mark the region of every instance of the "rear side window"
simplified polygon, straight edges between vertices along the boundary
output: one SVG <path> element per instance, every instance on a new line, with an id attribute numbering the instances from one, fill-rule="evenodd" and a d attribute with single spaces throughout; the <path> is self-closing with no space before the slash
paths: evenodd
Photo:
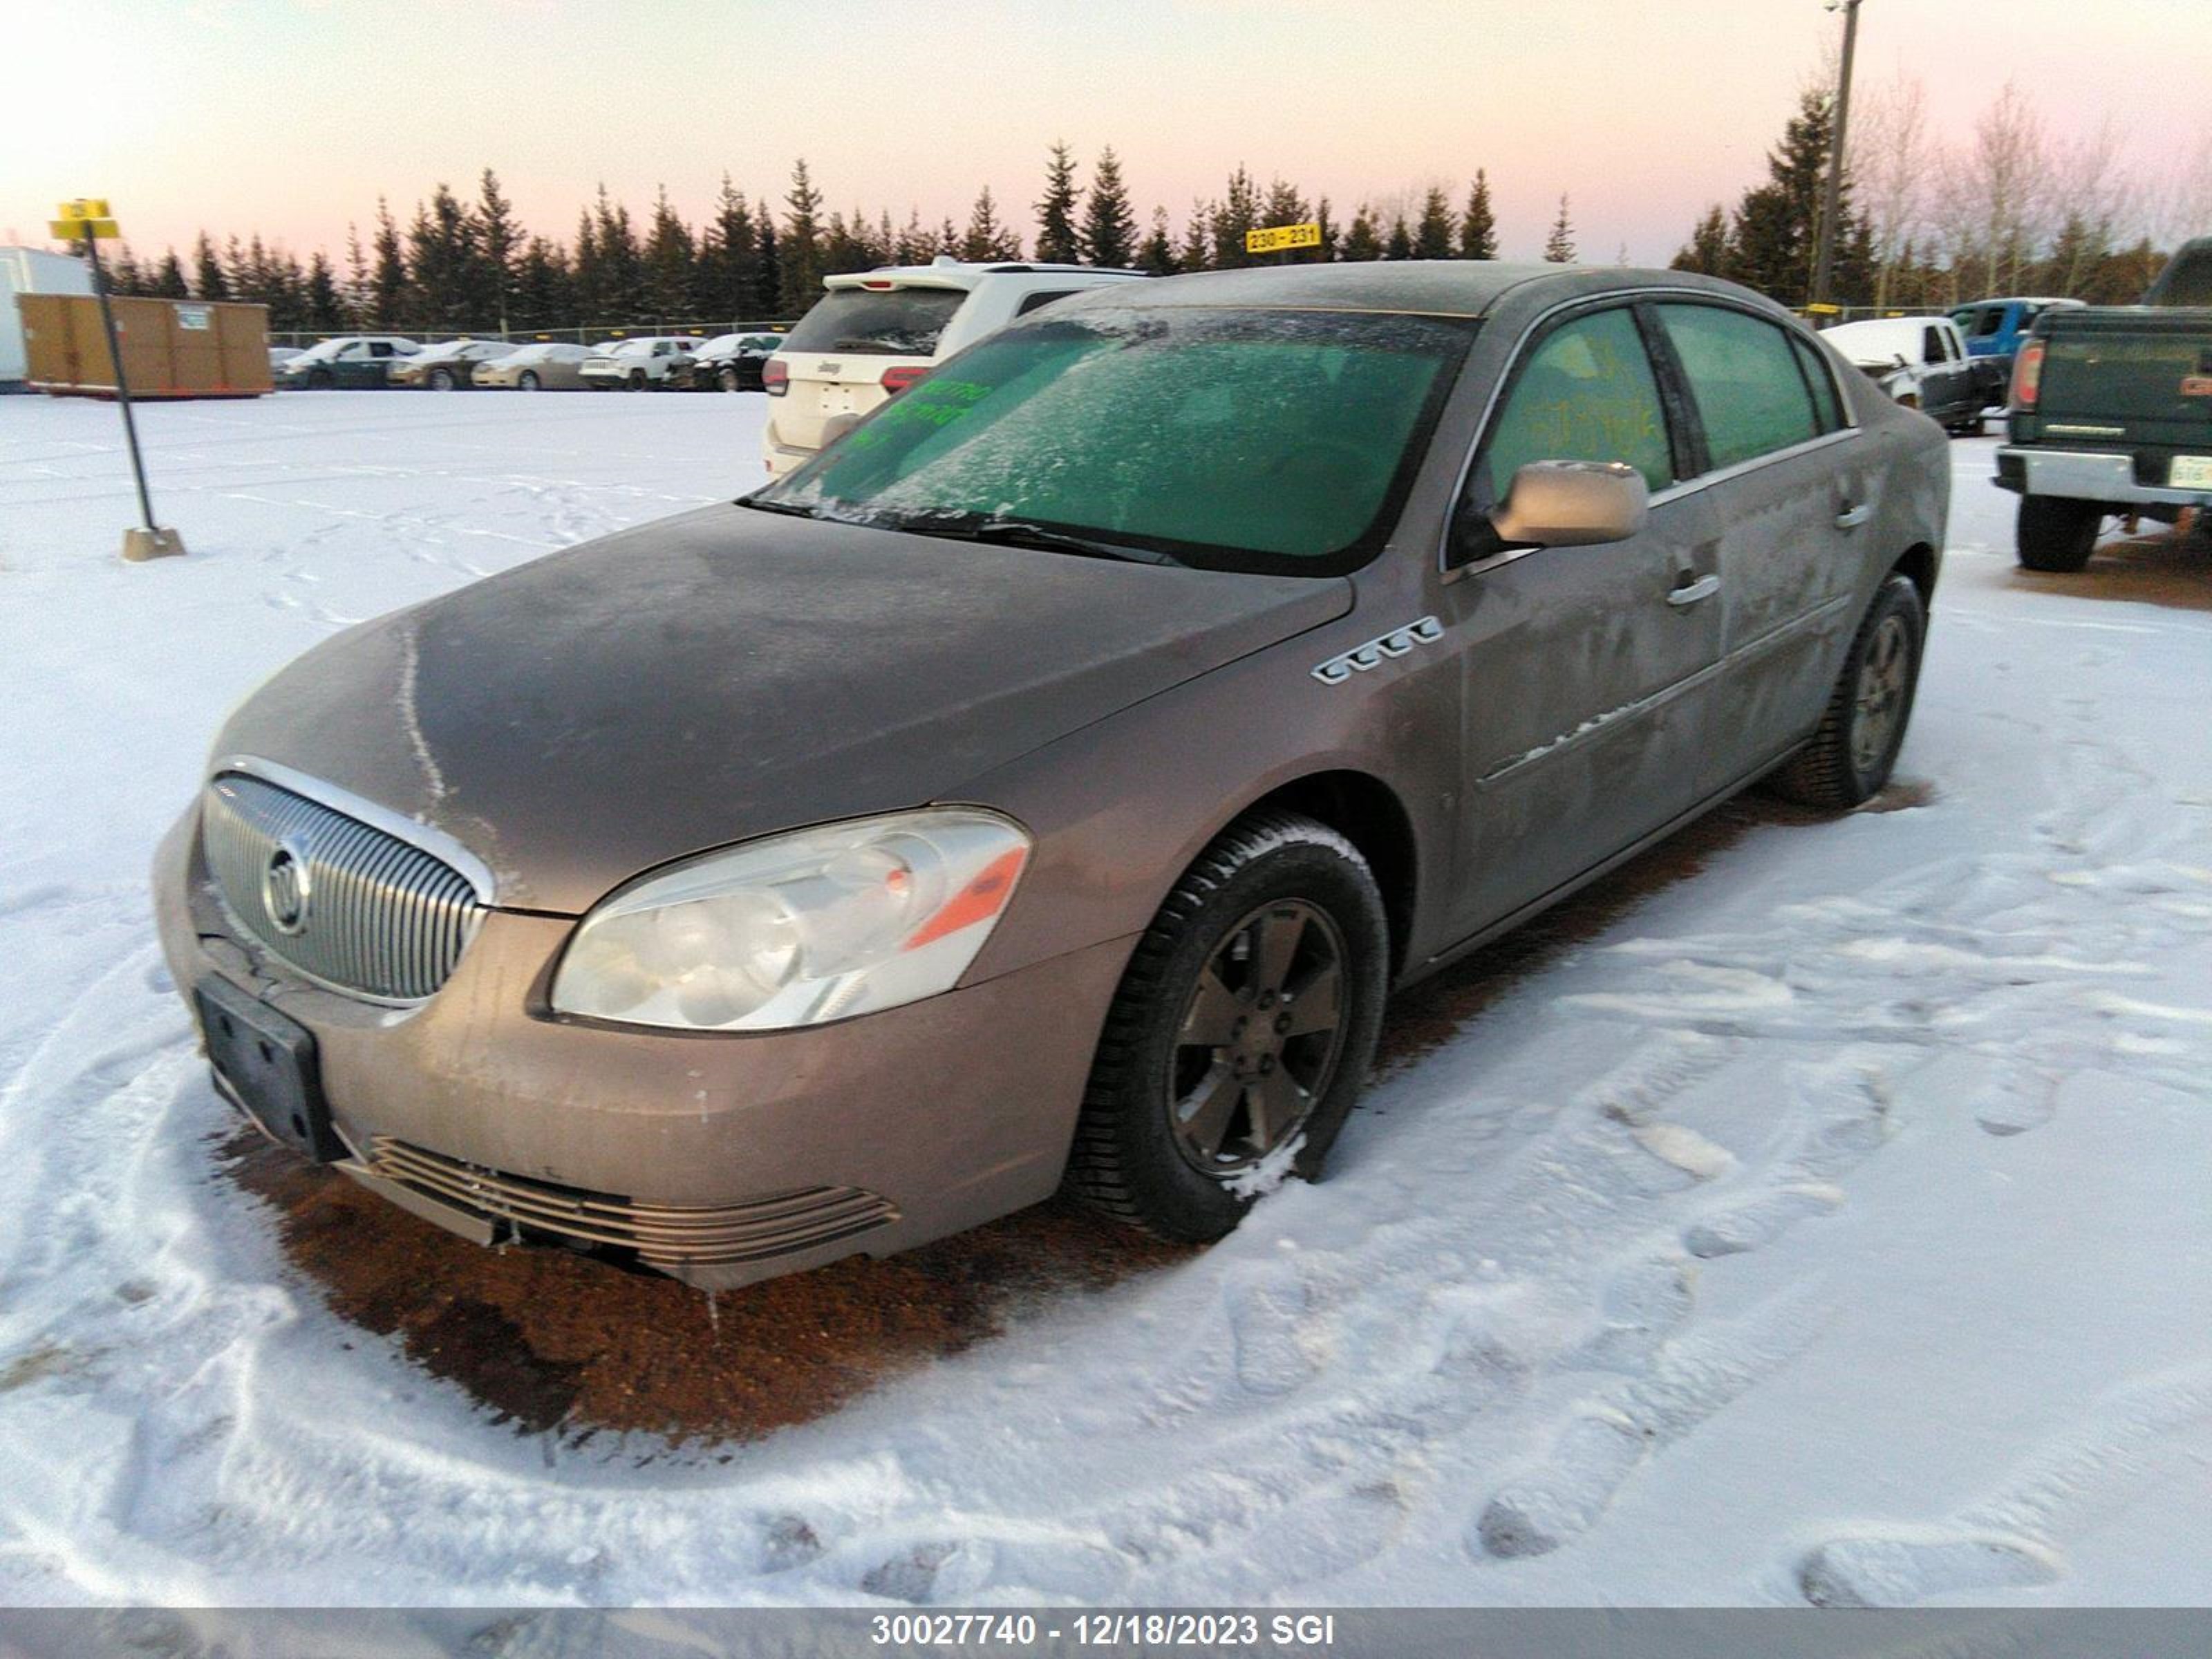
<path id="1" fill-rule="evenodd" d="M 1790 338 L 1798 354 L 1800 363 L 1813 396 L 1819 427 L 1822 432 L 1838 430 L 1845 424 L 1833 378 L 1818 348 L 1794 334 Z"/>
<path id="2" fill-rule="evenodd" d="M 1656 307 L 1682 368 L 1705 432 L 1711 467 L 1723 468 L 1809 441 L 1819 434 L 1811 396 L 1788 334 L 1781 327 L 1756 317 L 1717 306 L 1669 304 Z"/>
<path id="3" fill-rule="evenodd" d="M 847 289 L 827 292 L 790 332 L 782 345 L 788 351 L 933 356 L 943 331 L 969 296 L 964 289 L 903 287 L 887 290 Z"/>
<path id="4" fill-rule="evenodd" d="M 1023 297 L 1016 308 L 1015 316 L 1024 316 L 1056 301 L 1068 297 L 1077 290 L 1048 290 L 1033 293 Z"/>
<path id="5" fill-rule="evenodd" d="M 1546 337 L 1525 362 L 1510 386 L 1473 482 L 1475 499 L 1493 506 L 1502 501 L 1520 466 L 1547 459 L 1626 463 L 1642 473 L 1649 488 L 1657 491 L 1674 482 L 1669 441 L 1657 384 L 1635 321 L 1627 309 L 1615 308 L 1571 319 Z"/>

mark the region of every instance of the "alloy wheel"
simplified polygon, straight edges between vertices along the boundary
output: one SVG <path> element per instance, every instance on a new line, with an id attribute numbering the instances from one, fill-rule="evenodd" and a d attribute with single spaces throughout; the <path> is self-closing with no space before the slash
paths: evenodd
<path id="1" fill-rule="evenodd" d="M 1907 630 L 1903 619 L 1893 615 L 1883 617 L 1868 644 L 1860 669 L 1854 702 L 1850 735 L 1852 763 L 1863 776 L 1873 774 L 1886 758 L 1896 733 L 1909 687 L 1910 653 Z"/>
<path id="2" fill-rule="evenodd" d="M 1227 933 L 1207 961 L 1189 995 L 1170 1064 L 1166 1108 L 1178 1150 L 1193 1167 L 1218 1178 L 1257 1164 L 1291 1141 L 1328 1091 L 1343 1052 L 1346 948 L 1341 930 L 1326 911 L 1303 900 L 1283 898 L 1254 909 Z"/>

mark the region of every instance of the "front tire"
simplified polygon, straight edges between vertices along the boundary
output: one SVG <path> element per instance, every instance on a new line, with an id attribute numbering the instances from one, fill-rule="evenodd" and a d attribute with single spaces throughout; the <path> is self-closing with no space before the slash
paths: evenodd
<path id="1" fill-rule="evenodd" d="M 2100 503 L 2058 497 L 2027 495 L 2021 499 L 2016 526 L 2016 556 L 2020 566 L 2036 572 L 2069 574 L 2081 571 L 2091 558 L 2106 511 Z"/>
<path id="2" fill-rule="evenodd" d="M 455 386 L 455 378 L 450 371 L 443 369 L 433 370 L 428 381 L 429 389 L 439 392 L 452 391 Z"/>
<path id="3" fill-rule="evenodd" d="M 524 371 L 518 379 L 518 388 L 526 392 L 535 392 L 540 389 L 541 382 L 538 374 L 533 371 Z"/>
<path id="4" fill-rule="evenodd" d="M 627 391 L 635 392 L 645 390 L 647 384 L 647 377 L 643 370 L 633 369 L 628 375 L 624 382 L 624 386 Z"/>
<path id="5" fill-rule="evenodd" d="M 1110 1006 L 1077 1130 L 1066 1184 L 1091 1207 L 1161 1239 L 1206 1243 L 1231 1231 L 1255 1198 L 1256 1184 L 1279 1169 L 1314 1179 L 1363 1087 L 1378 1035 L 1388 981 L 1389 932 L 1381 896 L 1367 861 L 1343 835 L 1302 814 L 1263 811 L 1232 824 L 1182 876 L 1137 946 Z"/>
<path id="6" fill-rule="evenodd" d="M 1803 805 L 1827 811 L 1848 811 L 1869 800 L 1887 785 L 1909 724 L 1924 640 L 1927 612 L 1918 590 L 1908 578 L 1893 572 L 1880 586 L 1845 658 L 1820 726 L 1811 741 L 1771 777 L 1775 791 Z"/>
<path id="7" fill-rule="evenodd" d="M 717 383 L 720 391 L 726 393 L 735 393 L 740 390 L 740 380 L 738 371 L 733 367 L 725 367 L 718 372 Z"/>

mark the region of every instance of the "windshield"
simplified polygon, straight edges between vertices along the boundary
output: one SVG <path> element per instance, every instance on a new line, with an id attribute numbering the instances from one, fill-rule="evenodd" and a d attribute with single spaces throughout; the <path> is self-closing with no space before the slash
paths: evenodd
<path id="1" fill-rule="evenodd" d="M 889 289 L 843 289 L 829 291 L 799 322 L 782 343 L 787 351 L 929 356 L 934 355 L 945 327 L 969 296 L 966 289 L 904 286 Z"/>
<path id="2" fill-rule="evenodd" d="M 1336 574 L 1364 564 L 1382 543 L 1474 330 L 1471 323 L 1387 314 L 1121 308 L 1017 327 L 988 338 L 902 394 L 841 442 L 752 499 L 763 505 L 895 528 L 1000 531 L 1023 525 L 1161 555 L 1200 568 L 1298 574 Z"/>

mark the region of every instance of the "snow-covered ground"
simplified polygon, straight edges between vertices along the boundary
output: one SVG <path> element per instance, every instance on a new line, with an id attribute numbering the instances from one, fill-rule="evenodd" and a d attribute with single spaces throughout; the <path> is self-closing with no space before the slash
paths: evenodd
<path id="1" fill-rule="evenodd" d="M 810 1424 L 733 1448 L 523 1435 L 326 1309 L 212 1150 L 225 1124 L 151 940 L 143 872 L 227 707 L 263 675 L 330 630 L 569 542 L 750 485 L 758 398 L 305 394 L 143 411 L 158 505 L 191 556 L 138 568 L 114 558 L 129 498 L 112 409 L 0 399 L 0 1600 L 270 1603 L 911 1600 L 1524 1603 L 2212 1602 L 2212 613 L 2110 599 L 2094 583 L 2019 577 L 1986 442 L 1959 442 L 1953 544 L 1895 809 L 1818 824 L 1761 823 L 1565 953 L 1530 968 L 1447 1042 L 1388 1075 L 1343 1137 L 1328 1182 L 1281 1189 L 1225 1244 L 1103 1293 L 1049 1300 L 993 1340 L 897 1378 Z"/>

